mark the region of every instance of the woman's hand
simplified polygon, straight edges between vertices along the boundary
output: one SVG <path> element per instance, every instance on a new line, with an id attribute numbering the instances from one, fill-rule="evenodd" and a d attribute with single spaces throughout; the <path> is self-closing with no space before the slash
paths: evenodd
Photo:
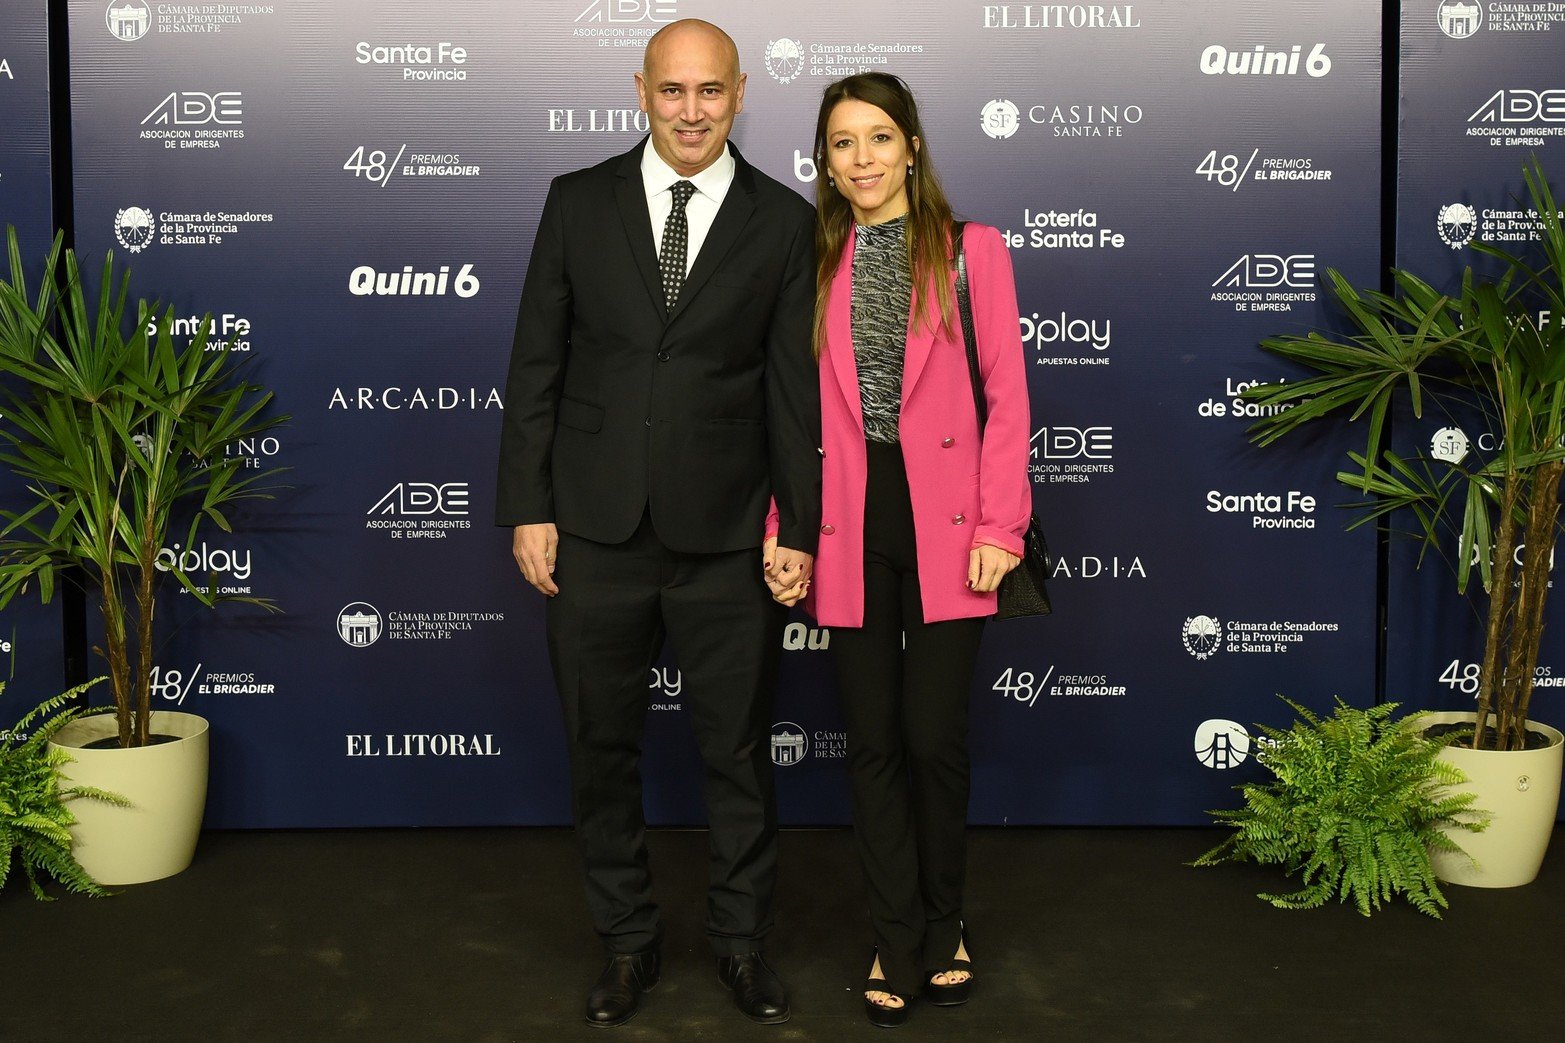
<path id="1" fill-rule="evenodd" d="M 996 590 L 1002 578 L 1020 563 L 1020 558 L 1000 548 L 988 545 L 978 545 L 970 551 L 967 587 L 978 593 L 987 593 Z"/>
<path id="2" fill-rule="evenodd" d="M 809 587 L 810 567 L 802 564 L 797 568 L 790 566 L 784 567 L 779 559 L 777 539 L 774 535 L 763 542 L 763 577 L 774 599 L 781 604 L 791 607 L 804 597 Z"/>

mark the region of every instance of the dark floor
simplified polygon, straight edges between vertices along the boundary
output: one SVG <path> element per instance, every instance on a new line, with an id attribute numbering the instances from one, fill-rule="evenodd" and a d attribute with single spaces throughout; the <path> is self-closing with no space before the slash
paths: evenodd
<path id="1" fill-rule="evenodd" d="M 16 879 L 0 895 L 0 1039 L 89 1041 L 251 1039 L 478 1040 L 823 1040 L 885 1038 L 863 1020 L 858 985 L 869 960 L 861 890 L 848 833 L 834 829 L 785 832 L 773 959 L 790 986 L 795 1014 L 787 1025 L 766 1029 L 744 1021 L 717 983 L 701 931 L 704 833 L 660 830 L 650 840 L 667 924 L 664 979 L 633 1023 L 611 1031 L 583 1025 L 580 1007 L 601 960 L 587 927 L 570 834 L 555 829 L 210 833 L 186 873 L 97 901 L 68 895 L 53 903 L 36 903 Z M 1437 923 L 1399 904 L 1366 920 L 1342 905 L 1306 912 L 1280 912 L 1252 897 L 1279 879 L 1258 867 L 1186 868 L 1220 834 L 1207 830 L 1010 830 L 973 832 L 968 915 L 981 990 L 965 1009 L 918 1008 L 892 1039 L 1079 1040 L 1538 1040 L 1559 1038 L 1565 1003 L 1565 833 L 1558 829 L 1542 876 L 1529 887 L 1499 891 L 1452 888 L 1447 918 Z"/>

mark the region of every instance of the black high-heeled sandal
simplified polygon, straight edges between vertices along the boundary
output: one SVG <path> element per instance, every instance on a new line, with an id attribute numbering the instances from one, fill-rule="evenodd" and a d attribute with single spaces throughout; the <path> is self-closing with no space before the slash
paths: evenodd
<path id="1" fill-rule="evenodd" d="M 912 998 L 894 992 L 885 978 L 868 977 L 865 982 L 864 992 L 876 991 L 888 993 L 902 1001 L 900 1006 L 893 1007 L 872 1001 L 866 996 L 864 1000 L 866 1017 L 872 1025 L 879 1027 L 894 1028 L 905 1023 L 910 1013 Z M 878 949 L 872 952 L 872 968 L 878 961 Z"/>
<path id="2" fill-rule="evenodd" d="M 964 923 L 961 928 L 959 948 L 968 953 L 969 959 L 952 959 L 945 973 L 953 971 L 967 971 L 969 976 L 961 982 L 938 984 L 931 980 L 926 983 L 925 994 L 930 1004 L 935 1006 L 950 1007 L 965 1004 L 970 997 L 975 979 L 972 968 L 971 949 Z"/>

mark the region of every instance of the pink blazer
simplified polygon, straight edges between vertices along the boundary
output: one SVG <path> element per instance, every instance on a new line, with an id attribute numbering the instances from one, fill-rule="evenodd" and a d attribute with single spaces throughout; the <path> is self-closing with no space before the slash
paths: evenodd
<path id="1" fill-rule="evenodd" d="M 996 595 L 975 593 L 966 588 L 970 550 L 985 543 L 1019 555 L 1032 506 L 1028 474 L 1030 417 L 1014 280 L 1008 251 L 996 228 L 970 223 L 965 231 L 967 265 L 983 382 L 990 417 L 980 442 L 960 322 L 954 314 L 952 333 L 910 326 L 906 340 L 900 423 L 901 446 L 911 494 L 924 622 L 993 614 Z M 823 469 L 822 527 L 806 609 L 825 627 L 864 625 L 863 534 L 867 470 L 861 401 L 850 329 L 851 277 L 854 239 L 851 233 L 831 288 L 820 368 Z"/>

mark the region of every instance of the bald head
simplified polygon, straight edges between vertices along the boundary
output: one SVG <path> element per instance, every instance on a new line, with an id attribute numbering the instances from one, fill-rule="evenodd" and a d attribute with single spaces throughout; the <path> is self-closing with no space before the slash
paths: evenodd
<path id="1" fill-rule="evenodd" d="M 642 112 L 648 113 L 652 145 L 658 155 L 682 177 L 690 177 L 709 166 L 724 153 L 735 115 L 742 110 L 745 83 L 735 43 L 721 28 L 696 18 L 669 23 L 648 41 L 642 71 L 635 76 Z"/>
<path id="2" fill-rule="evenodd" d="M 649 39 L 644 55 L 643 76 L 651 80 L 655 65 L 666 51 L 672 52 L 688 47 L 711 48 L 717 51 L 732 80 L 739 76 L 739 58 L 737 46 L 729 35 L 719 27 L 707 21 L 691 18 L 672 22 L 662 28 Z"/>

